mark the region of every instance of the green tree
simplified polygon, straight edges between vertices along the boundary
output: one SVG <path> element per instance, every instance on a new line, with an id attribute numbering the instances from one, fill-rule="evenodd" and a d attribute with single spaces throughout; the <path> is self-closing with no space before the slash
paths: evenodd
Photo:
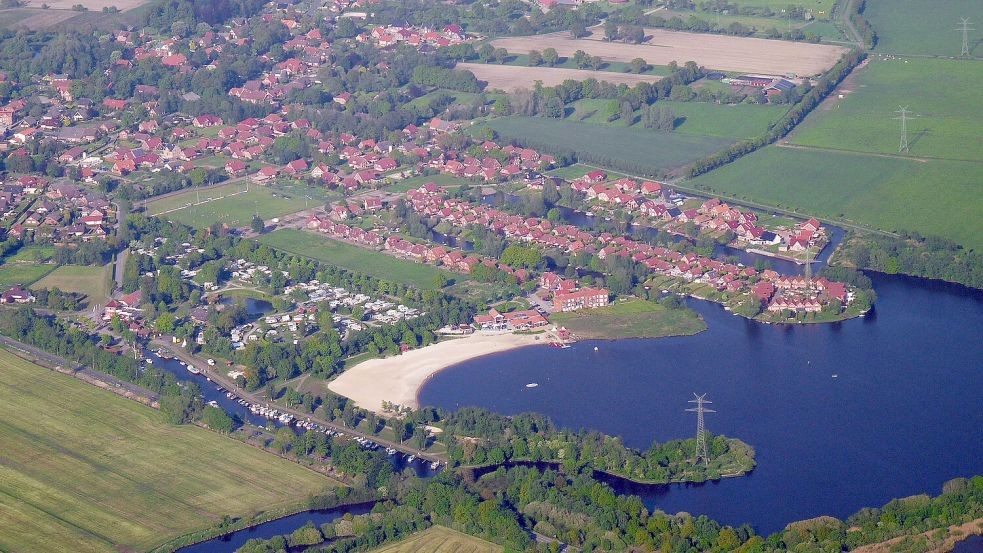
<path id="1" fill-rule="evenodd" d="M 531 67 L 540 66 L 543 62 L 543 58 L 541 52 L 537 50 L 531 50 L 528 55 L 528 65 Z"/>
<path id="2" fill-rule="evenodd" d="M 253 232 L 260 233 L 264 230 L 265 226 L 264 220 L 257 215 L 254 215 L 250 223 L 250 227 Z"/>
<path id="3" fill-rule="evenodd" d="M 543 50 L 542 56 L 543 60 L 547 65 L 551 67 L 555 66 L 559 59 L 559 56 L 557 52 L 554 48 L 550 47 Z"/>

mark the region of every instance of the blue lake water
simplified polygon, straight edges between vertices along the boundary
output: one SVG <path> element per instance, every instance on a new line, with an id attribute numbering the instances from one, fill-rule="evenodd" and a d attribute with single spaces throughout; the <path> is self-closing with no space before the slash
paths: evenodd
<path id="1" fill-rule="evenodd" d="M 946 479 L 983 473 L 983 294 L 954 285 L 905 278 L 873 275 L 878 304 L 867 317 L 834 324 L 802 326 L 765 325 L 734 316 L 715 304 L 694 300 L 689 304 L 705 318 L 710 329 L 696 336 L 653 340 L 585 341 L 569 349 L 531 347 L 480 358 L 449 369 L 433 377 L 421 392 L 421 404 L 453 409 L 474 404 L 508 415 L 532 410 L 551 416 L 561 426 L 595 429 L 623 437 L 628 445 L 645 449 L 651 443 L 695 434 L 695 415 L 685 412 L 693 393 L 707 393 L 718 413 L 706 416 L 709 430 L 740 438 L 756 448 L 758 466 L 750 476 L 701 485 L 623 486 L 620 491 L 641 494 L 648 505 L 666 511 L 705 514 L 728 524 L 750 523 L 762 534 L 780 530 L 788 522 L 823 515 L 845 517 L 866 506 L 878 506 L 894 498 L 921 493 L 937 494 Z"/>

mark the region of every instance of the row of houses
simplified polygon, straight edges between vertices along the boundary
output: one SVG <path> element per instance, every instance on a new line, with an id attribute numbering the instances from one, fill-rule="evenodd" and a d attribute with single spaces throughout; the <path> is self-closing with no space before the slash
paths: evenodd
<path id="1" fill-rule="evenodd" d="M 718 290 L 736 294 L 751 294 L 751 285 L 760 280 L 775 282 L 781 277 L 777 272 L 770 270 L 758 271 L 753 268 L 648 244 L 623 236 L 614 236 L 608 233 L 593 233 L 568 225 L 554 225 L 545 219 L 525 218 L 485 206 L 445 197 L 442 192 L 430 187 L 407 192 L 408 203 L 416 211 L 425 217 L 437 217 L 456 226 L 481 225 L 492 229 L 506 237 L 535 244 L 545 249 L 556 248 L 569 253 L 587 252 L 603 260 L 611 256 L 624 257 L 647 268 L 653 274 L 704 284 Z M 810 288 L 803 294 L 828 303 L 830 297 L 815 288 Z"/>

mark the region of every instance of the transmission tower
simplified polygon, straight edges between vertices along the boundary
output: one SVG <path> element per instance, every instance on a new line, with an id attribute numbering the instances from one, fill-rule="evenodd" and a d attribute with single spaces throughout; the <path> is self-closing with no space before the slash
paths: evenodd
<path id="1" fill-rule="evenodd" d="M 697 440 L 696 453 L 694 462 L 698 462 L 702 458 L 706 466 L 708 466 L 709 460 L 709 456 L 704 419 L 704 413 L 715 413 L 715 411 L 704 407 L 705 404 L 711 404 L 712 402 L 706 399 L 706 394 L 700 395 L 694 394 L 695 399 L 687 402 L 694 403 L 698 406 L 685 410 L 688 412 L 697 412 Z"/>
<path id="2" fill-rule="evenodd" d="M 960 27 L 955 30 L 962 33 L 962 44 L 961 57 L 969 57 L 970 53 L 968 35 L 969 32 L 974 30 L 971 26 L 970 18 L 961 18 Z"/>
<path id="3" fill-rule="evenodd" d="M 900 140 L 899 153 L 909 153 L 909 145 L 907 129 L 907 121 L 909 118 L 908 106 L 899 106 L 899 110 L 894 113 L 899 113 L 899 117 L 894 118 L 901 121 L 901 136 Z"/>

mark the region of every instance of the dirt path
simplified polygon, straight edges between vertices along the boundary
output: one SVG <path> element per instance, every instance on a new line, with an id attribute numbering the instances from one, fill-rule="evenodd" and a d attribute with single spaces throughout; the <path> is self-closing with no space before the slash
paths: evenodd
<path id="1" fill-rule="evenodd" d="M 954 525 L 945 529 L 945 535 L 941 538 L 932 536 L 941 531 L 937 529 L 918 534 L 928 539 L 929 553 L 944 553 L 952 550 L 956 543 L 973 535 L 983 535 L 983 517 L 960 525 Z M 890 553 L 893 546 L 911 536 L 901 536 L 880 543 L 872 544 L 855 549 L 853 553 Z"/>

